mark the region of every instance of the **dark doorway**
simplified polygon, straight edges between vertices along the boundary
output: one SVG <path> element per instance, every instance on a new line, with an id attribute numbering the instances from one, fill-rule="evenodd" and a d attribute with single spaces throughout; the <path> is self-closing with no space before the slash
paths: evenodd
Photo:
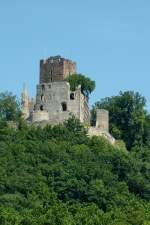
<path id="1" fill-rule="evenodd" d="M 41 105 L 40 108 L 41 111 L 45 110 L 43 109 L 43 105 Z"/>
<path id="2" fill-rule="evenodd" d="M 67 111 L 67 105 L 64 101 L 61 105 L 62 105 L 62 111 Z"/>

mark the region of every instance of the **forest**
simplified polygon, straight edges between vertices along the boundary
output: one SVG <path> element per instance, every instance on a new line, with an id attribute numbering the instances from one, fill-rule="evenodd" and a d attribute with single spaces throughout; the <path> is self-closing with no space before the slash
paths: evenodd
<path id="1" fill-rule="evenodd" d="M 62 125 L 41 127 L 39 126 L 30 125 L 21 118 L 20 104 L 15 96 L 10 93 L 0 93 L 0 225 L 150 225 L 150 115 L 146 108 L 146 99 L 138 93 L 131 91 L 126 92 L 121 92 L 116 96 L 101 99 L 92 106 L 91 113 L 91 124 L 94 124 L 96 120 L 96 108 L 103 108 L 109 110 L 110 116 L 110 132 L 116 139 L 116 144 L 112 145 L 102 137 L 95 137 L 89 138 L 87 134 L 87 129 L 74 117 L 71 118 Z"/>

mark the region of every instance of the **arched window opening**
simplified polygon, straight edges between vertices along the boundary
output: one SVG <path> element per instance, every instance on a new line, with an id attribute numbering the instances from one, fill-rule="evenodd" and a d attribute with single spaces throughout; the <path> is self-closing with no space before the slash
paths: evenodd
<path id="1" fill-rule="evenodd" d="M 43 105 L 41 105 L 40 108 L 41 111 L 45 110 L 43 109 Z"/>
<path id="2" fill-rule="evenodd" d="M 74 93 L 71 93 L 70 96 L 70 100 L 74 100 L 75 98 L 75 97 Z"/>
<path id="3" fill-rule="evenodd" d="M 62 105 L 62 111 L 67 111 L 67 105 L 64 101 L 61 105 Z"/>

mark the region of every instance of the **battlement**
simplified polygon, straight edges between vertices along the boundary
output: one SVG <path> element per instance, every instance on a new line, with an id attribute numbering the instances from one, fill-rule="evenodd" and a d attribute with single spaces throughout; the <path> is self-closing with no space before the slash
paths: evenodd
<path id="1" fill-rule="evenodd" d="M 71 75 L 76 73 L 76 63 L 68 59 L 66 59 L 58 55 L 59 56 L 54 56 L 47 58 L 49 59 L 44 60 L 40 60 L 40 83 L 47 83 L 61 81 L 65 80 L 67 77 Z"/>

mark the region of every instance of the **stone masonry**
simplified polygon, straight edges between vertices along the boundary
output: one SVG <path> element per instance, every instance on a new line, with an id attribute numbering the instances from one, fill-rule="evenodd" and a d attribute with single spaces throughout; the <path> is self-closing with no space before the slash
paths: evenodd
<path id="1" fill-rule="evenodd" d="M 89 136 L 101 136 L 107 139 L 110 143 L 114 144 L 115 143 L 115 139 L 114 138 L 109 132 L 109 112 L 107 110 L 101 109 L 97 109 L 96 114 L 96 124 L 95 128 L 94 126 L 89 127 L 89 128 L 88 132 Z"/>
<path id="2" fill-rule="evenodd" d="M 99 109 L 98 111 L 97 109 L 96 118 L 97 116 L 96 123 L 96 127 L 99 128 L 100 128 L 108 132 L 109 132 L 109 113 L 108 111 L 103 109 Z"/>
<path id="3" fill-rule="evenodd" d="M 89 137 L 94 135 L 99 136 L 103 136 L 113 144 L 115 143 L 115 139 L 110 135 L 109 130 L 109 112 L 103 109 L 97 110 L 97 115 L 96 126 L 94 127 L 89 126 L 90 124 L 90 111 L 88 105 L 88 100 L 85 95 L 82 94 L 80 84 L 75 91 L 71 91 L 69 83 L 65 79 L 73 74 L 76 74 L 76 63 L 71 61 L 72 60 L 65 59 L 60 56 L 55 56 L 49 58 L 45 60 L 40 60 L 40 81 L 38 85 L 37 84 L 36 98 L 29 101 L 27 90 L 25 87 L 22 95 L 23 117 L 32 123 L 37 124 L 41 126 L 48 124 L 55 125 L 63 122 L 73 115 L 80 120 L 80 122 L 84 124 L 89 127 L 88 131 Z"/>
<path id="4" fill-rule="evenodd" d="M 81 87 L 78 87 L 73 93 L 70 89 L 70 86 L 68 82 L 64 81 L 58 82 L 44 83 L 37 85 L 37 90 L 36 101 L 32 115 L 32 121 L 35 122 L 40 121 L 42 120 L 41 114 L 44 115 L 43 112 L 47 112 L 48 116 L 47 118 L 51 124 L 55 124 L 62 123 L 69 118 L 71 114 L 76 116 L 80 121 L 84 123 L 89 124 L 90 115 L 87 100 L 85 96 L 81 93 Z M 43 120 L 45 120 L 46 117 L 44 117 Z"/>
<path id="5" fill-rule="evenodd" d="M 25 84 L 24 85 L 22 95 L 22 114 L 24 119 L 27 119 L 29 116 L 29 100 L 28 91 Z"/>
<path id="6" fill-rule="evenodd" d="M 76 63 L 71 61 L 72 60 L 65 59 L 60 56 L 54 56 L 56 57 L 51 57 L 45 60 L 41 60 L 40 63 L 40 84 L 45 83 L 47 83 L 61 81 L 65 80 L 67 77 L 73 74 L 76 74 Z"/>
<path id="7" fill-rule="evenodd" d="M 61 56 L 56 56 L 50 57 L 48 59 L 40 61 L 40 81 L 37 87 L 36 98 L 34 106 L 32 111 L 30 114 L 30 121 L 34 123 L 35 122 L 47 121 L 51 124 L 57 124 L 62 123 L 66 120 L 72 115 L 75 115 L 82 123 L 89 124 L 90 118 L 90 113 L 88 105 L 88 101 L 86 97 L 81 93 L 81 86 L 77 87 L 75 91 L 70 91 L 70 85 L 65 79 L 73 74 L 76 74 L 76 63 L 70 60 L 62 58 Z"/>

